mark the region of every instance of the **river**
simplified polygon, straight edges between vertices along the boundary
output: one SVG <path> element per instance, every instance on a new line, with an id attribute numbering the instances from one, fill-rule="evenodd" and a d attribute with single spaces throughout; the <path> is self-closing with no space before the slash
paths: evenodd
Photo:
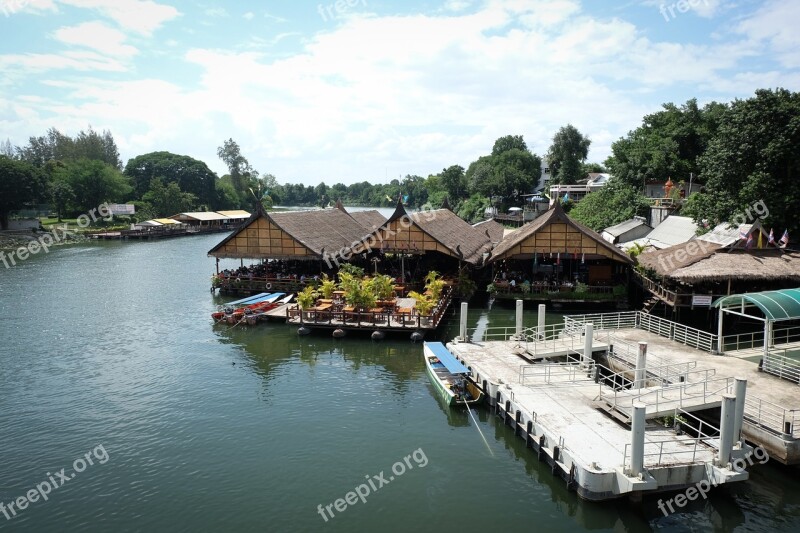
<path id="1" fill-rule="evenodd" d="M 298 338 L 295 329 L 278 323 L 249 327 L 213 326 L 209 314 L 223 299 L 208 292 L 215 261 L 205 253 L 222 238 L 220 234 L 141 243 L 102 242 L 64 246 L 0 271 L 0 459 L 0 499 L 12 520 L 0 514 L 1 531 L 433 531 L 648 531 L 652 529 L 739 531 L 797 530 L 800 525 L 800 484 L 792 471 L 768 465 L 753 470 L 751 481 L 723 489 L 669 517 L 662 516 L 653 497 L 638 505 L 621 502 L 589 503 L 578 500 L 516 436 L 482 408 L 475 411 L 476 420 L 441 405 L 424 371 L 420 346 L 402 338 L 375 343 L 361 337 L 336 341 L 323 334 Z M 513 310 L 496 307 L 489 311 L 473 304 L 469 323 L 513 326 Z M 340 510 L 326 507 L 369 483 L 369 494 Z M 12 514 L 7 505 L 40 485 L 39 498 Z M 454 336 L 458 322 L 453 315 L 438 335 L 442 340 Z M 43 481 L 52 486 L 45 502 Z M 526 314 L 526 323 L 535 323 L 535 313 Z"/>

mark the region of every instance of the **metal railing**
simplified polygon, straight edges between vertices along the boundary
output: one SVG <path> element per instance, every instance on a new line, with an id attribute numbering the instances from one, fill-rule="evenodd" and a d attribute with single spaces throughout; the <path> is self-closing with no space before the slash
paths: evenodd
<path id="1" fill-rule="evenodd" d="M 565 363 L 548 363 L 529 365 L 520 365 L 519 379 L 519 383 L 525 385 L 527 380 L 539 378 L 539 381 L 547 384 L 558 383 L 573 383 L 579 381 L 591 381 L 594 371 L 594 363 L 582 364 L 578 362 L 567 362 Z"/>
<path id="2" fill-rule="evenodd" d="M 653 389 L 646 389 L 638 394 L 623 386 L 619 387 L 612 387 L 611 393 L 604 393 L 602 388 L 606 385 L 601 384 L 598 399 L 604 401 L 613 408 L 628 407 L 637 402 L 645 404 L 650 412 L 660 412 L 663 405 L 667 403 L 669 409 L 683 408 L 690 399 L 693 405 L 709 403 L 712 398 L 731 391 L 733 386 L 734 378 L 715 378 L 715 369 L 687 371 L 687 376 L 696 374 L 703 377 L 698 381 L 687 381 Z M 675 397 L 667 397 L 666 393 L 672 393 Z M 624 399 L 624 405 L 619 402 Z M 676 401 L 678 405 L 671 405 Z M 649 410 L 652 406 L 655 410 Z"/>
<path id="3" fill-rule="evenodd" d="M 762 369 L 765 372 L 795 383 L 800 384 L 800 363 L 795 359 L 790 358 L 785 355 L 781 355 L 775 351 L 771 351 L 763 358 Z M 787 354 L 787 350 L 783 350 L 783 354 Z"/>
<path id="4" fill-rule="evenodd" d="M 764 343 L 764 331 L 760 330 L 754 332 L 729 335 L 723 336 L 723 344 L 725 351 L 762 347 Z M 777 329 L 772 331 L 769 347 L 782 344 L 786 344 L 794 342 L 800 342 L 800 326 L 792 326 L 792 327 Z"/>
<path id="5" fill-rule="evenodd" d="M 800 438 L 800 410 L 796 409 L 787 409 L 781 406 L 757 397 L 752 397 L 747 394 L 745 399 L 744 420 L 745 424 L 752 424 L 779 434 L 787 434 L 794 438 Z"/>
<path id="6" fill-rule="evenodd" d="M 656 467 L 665 464 L 663 460 L 665 453 L 673 459 L 677 456 L 692 456 L 687 461 L 693 463 L 697 462 L 697 455 L 699 451 L 709 451 L 703 446 L 708 446 L 707 438 L 703 437 L 687 438 L 672 437 L 672 438 L 654 441 L 648 441 L 644 442 L 645 452 L 643 455 L 644 459 L 644 463 L 646 467 Z M 626 473 L 630 472 L 630 466 L 628 462 L 630 455 L 629 451 L 630 443 L 626 443 L 623 456 L 623 469 Z M 669 449 L 665 452 L 664 445 L 669 445 Z M 649 460 L 653 458 L 656 458 L 655 461 Z M 675 460 L 670 462 L 674 464 Z"/>
<path id="7" fill-rule="evenodd" d="M 595 314 L 591 315 L 575 315 L 565 316 L 565 328 L 573 329 L 589 322 L 593 322 L 595 329 L 641 329 L 694 348 L 713 353 L 717 346 L 717 335 L 707 332 L 639 311 L 630 311 L 628 312 Z"/>

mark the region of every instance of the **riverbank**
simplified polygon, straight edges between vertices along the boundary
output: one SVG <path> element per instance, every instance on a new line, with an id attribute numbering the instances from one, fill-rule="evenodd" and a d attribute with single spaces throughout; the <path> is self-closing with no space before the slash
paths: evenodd
<path id="1" fill-rule="evenodd" d="M 33 241 L 40 241 L 43 236 L 48 235 L 52 236 L 54 233 L 47 231 L 41 231 L 21 230 L 19 231 L 11 230 L 0 231 L 0 251 L 12 251 L 28 247 Z M 62 230 L 58 231 L 59 239 L 53 239 L 53 244 L 47 247 L 68 244 L 72 244 L 88 240 L 84 236 L 71 232 L 65 232 Z"/>

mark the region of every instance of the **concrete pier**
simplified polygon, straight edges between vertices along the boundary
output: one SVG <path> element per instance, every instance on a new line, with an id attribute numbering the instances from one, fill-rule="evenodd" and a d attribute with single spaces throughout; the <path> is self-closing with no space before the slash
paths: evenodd
<path id="1" fill-rule="evenodd" d="M 535 350 L 538 362 L 531 363 L 530 358 L 517 353 L 520 342 L 505 340 L 449 344 L 450 351 L 470 369 L 472 378 L 485 389 L 491 408 L 526 441 L 540 459 L 552 466 L 554 474 L 563 478 L 571 489 L 586 500 L 603 500 L 627 496 L 636 497 L 645 491 L 681 490 L 704 480 L 715 485 L 748 479 L 747 471 L 738 472 L 726 465 L 717 466 L 719 439 L 679 435 L 671 428 L 651 421 L 646 404 L 633 403 L 634 427 L 624 426 L 605 412 L 596 408 L 595 402 L 604 385 L 594 382 L 595 362 L 588 365 L 582 362 L 584 340 L 579 333 L 576 340 L 561 339 L 561 351 L 554 339 L 541 342 L 539 348 L 531 348 L 529 340 L 525 355 Z M 568 355 L 575 357 L 570 362 L 541 362 L 558 357 L 569 344 Z M 752 451 L 749 447 L 731 449 L 731 458 L 739 458 Z M 544 346 L 553 348 L 547 356 Z M 601 343 L 594 337 L 593 348 Z"/>

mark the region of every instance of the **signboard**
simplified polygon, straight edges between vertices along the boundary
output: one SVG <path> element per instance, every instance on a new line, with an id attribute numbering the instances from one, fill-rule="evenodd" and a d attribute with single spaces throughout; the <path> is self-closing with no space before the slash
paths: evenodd
<path id="1" fill-rule="evenodd" d="M 123 215 L 135 215 L 135 206 L 132 204 L 108 204 L 108 210 L 111 214 L 116 216 Z"/>
<path id="2" fill-rule="evenodd" d="M 712 295 L 693 295 L 692 300 L 692 306 L 701 306 L 710 307 L 712 303 L 713 297 Z"/>

